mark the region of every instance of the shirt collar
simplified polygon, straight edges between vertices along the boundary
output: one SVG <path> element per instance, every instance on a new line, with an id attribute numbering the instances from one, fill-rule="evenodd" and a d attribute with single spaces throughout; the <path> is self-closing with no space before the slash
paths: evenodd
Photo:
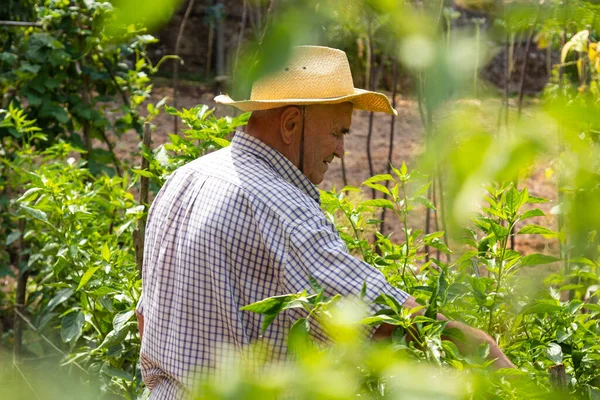
<path id="1" fill-rule="evenodd" d="M 318 190 L 310 181 L 293 163 L 280 153 L 258 139 L 243 132 L 237 131 L 231 143 L 232 150 L 236 151 L 248 152 L 256 156 L 265 162 L 268 166 L 285 180 L 300 189 L 313 199 L 320 204 L 320 195 Z"/>

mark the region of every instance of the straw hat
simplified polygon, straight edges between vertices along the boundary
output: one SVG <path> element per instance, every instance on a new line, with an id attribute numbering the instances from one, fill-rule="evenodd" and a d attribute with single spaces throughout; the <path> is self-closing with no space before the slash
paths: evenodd
<path id="1" fill-rule="evenodd" d="M 250 100 L 235 101 L 227 95 L 220 95 L 215 98 L 216 102 L 233 106 L 243 111 L 265 110 L 290 105 L 333 104 L 348 102 L 352 103 L 355 109 L 387 113 L 397 115 L 386 96 L 380 93 L 354 88 L 353 81 L 348 60 L 345 53 L 340 50 L 326 47 L 314 46 L 299 46 L 294 48 L 293 54 L 280 71 L 259 80 L 253 84 Z"/>

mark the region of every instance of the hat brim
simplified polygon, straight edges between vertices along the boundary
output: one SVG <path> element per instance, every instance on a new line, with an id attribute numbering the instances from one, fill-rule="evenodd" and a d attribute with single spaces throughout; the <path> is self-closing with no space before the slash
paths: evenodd
<path id="1" fill-rule="evenodd" d="M 356 109 L 377 112 L 383 112 L 389 114 L 397 115 L 397 111 L 393 108 L 388 99 L 384 94 L 355 88 L 353 94 L 339 97 L 320 99 L 289 99 L 267 100 L 253 100 L 235 101 L 225 94 L 217 96 L 214 100 L 219 103 L 235 107 L 245 112 L 271 109 L 291 105 L 335 104 L 347 102 L 352 103 L 355 110 Z"/>

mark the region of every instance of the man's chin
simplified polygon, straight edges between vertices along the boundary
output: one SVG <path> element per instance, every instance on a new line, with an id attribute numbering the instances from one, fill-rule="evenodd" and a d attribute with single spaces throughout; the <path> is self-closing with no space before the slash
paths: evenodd
<path id="1" fill-rule="evenodd" d="M 308 177 L 311 182 L 314 186 L 318 185 L 323 182 L 324 178 L 324 174 L 316 174 L 309 177 Z"/>

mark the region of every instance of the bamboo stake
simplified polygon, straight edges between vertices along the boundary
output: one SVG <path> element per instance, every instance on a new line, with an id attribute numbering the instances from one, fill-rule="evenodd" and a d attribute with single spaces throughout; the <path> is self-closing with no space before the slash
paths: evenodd
<path id="1" fill-rule="evenodd" d="M 390 174 L 391 173 L 393 153 L 393 148 L 396 116 L 391 114 L 390 125 L 390 132 L 389 145 L 388 160 L 387 173 Z M 397 61 L 394 57 L 392 66 L 393 72 L 392 97 L 392 108 L 396 108 L 397 80 L 398 80 L 397 67 Z M 382 234 L 385 234 L 385 230 L 386 208 L 384 207 L 382 211 L 381 218 L 380 229 L 379 229 Z M 385 184 L 386 188 L 389 188 L 389 181 L 386 181 Z M 384 198 L 388 198 L 386 194 L 384 194 Z"/>
<path id="2" fill-rule="evenodd" d="M 145 233 L 147 218 L 144 216 L 139 219 L 138 227 L 133 234 L 135 254 L 138 271 L 141 273 L 143 265 L 143 257 Z M 139 200 L 140 204 L 147 206 L 148 202 L 149 186 L 149 178 L 141 175 L 140 180 L 140 191 Z M 151 142 L 151 123 L 144 123 L 143 145 L 143 149 L 150 150 Z M 149 166 L 149 162 L 142 154 L 141 170 L 147 170 Z"/>
<path id="3" fill-rule="evenodd" d="M 570 270 L 568 246 L 568 238 L 565 234 L 565 243 L 559 240 L 560 257 L 564 260 L 563 268 L 563 272 L 565 276 L 569 274 Z M 568 8 L 569 0 L 564 0 L 564 14 L 565 25 L 561 37 L 561 51 L 566 42 L 566 36 L 568 32 L 568 21 L 567 23 Z M 558 204 L 563 205 L 564 201 L 564 197 L 563 193 L 560 189 L 564 186 L 564 175 L 563 171 L 559 171 L 557 182 L 557 186 Z M 565 146 L 563 140 L 564 129 L 562 121 L 559 121 L 557 136 L 558 142 L 559 158 L 565 150 Z M 564 70 L 562 62 L 559 67 L 559 92 L 563 94 L 564 78 Z M 558 213 L 558 231 L 561 232 L 566 229 L 566 221 L 562 212 Z M 569 292 L 569 299 L 571 299 L 572 292 Z"/>
<path id="4" fill-rule="evenodd" d="M 426 134 L 426 151 L 431 145 L 430 140 L 431 142 L 430 132 L 423 108 L 424 99 L 423 98 L 423 92 L 424 80 L 423 73 L 422 70 L 419 74 L 417 96 L 418 94 L 418 109 L 421 122 L 425 130 Z M 431 232 L 431 209 L 427 207 L 426 209 L 425 228 L 424 230 L 426 235 Z M 425 245 L 424 249 L 425 255 L 425 262 L 429 261 L 429 246 Z M 427 198 L 432 199 L 433 189 L 432 185 L 429 185 L 427 192 Z"/>
<path id="5" fill-rule="evenodd" d="M 369 20 L 368 37 L 368 53 L 367 66 L 368 76 L 369 90 L 374 91 L 374 82 L 372 70 L 374 58 L 373 51 L 373 40 L 371 28 L 371 23 Z M 369 175 L 372 176 L 375 174 L 374 171 L 371 152 L 371 142 L 372 138 L 373 126 L 374 112 L 370 112 L 369 117 L 368 131 L 367 138 L 367 154 L 369 171 Z M 376 191 L 372 188 L 371 190 L 372 194 L 372 198 L 375 199 L 376 195 Z"/>
<path id="6" fill-rule="evenodd" d="M 194 6 L 195 0 L 189 0 L 188 5 L 184 14 L 178 33 L 176 40 L 174 52 L 175 57 L 174 61 L 173 78 L 172 82 L 173 90 L 173 107 L 178 109 L 177 97 L 178 99 L 178 86 L 179 70 L 179 66 L 182 61 L 178 59 L 179 55 L 181 40 L 188 19 Z M 178 117 L 174 115 L 173 118 L 173 124 L 174 134 L 177 135 L 178 133 Z"/>
<path id="7" fill-rule="evenodd" d="M 518 118 L 521 118 L 522 110 L 522 106 L 524 91 L 524 82 L 531 44 L 533 37 L 539 18 L 541 6 L 541 2 L 538 6 L 537 13 L 528 35 L 526 44 L 524 57 L 523 64 L 521 69 L 521 73 L 519 85 L 518 98 Z"/>
<path id="8" fill-rule="evenodd" d="M 549 380 L 553 389 L 561 394 L 566 395 L 568 392 L 568 388 L 566 372 L 564 364 L 558 364 L 548 368 Z"/>
<path id="9" fill-rule="evenodd" d="M 239 56 L 243 39 L 246 26 L 246 22 L 248 17 L 248 0 L 243 0 L 243 5 L 240 31 L 238 37 L 234 62 L 233 75 L 233 79 L 232 84 L 234 84 L 236 75 L 237 75 L 238 67 Z"/>
<path id="10" fill-rule="evenodd" d="M 140 180 L 140 204 L 147 204 L 148 202 L 149 178 L 144 176 L 142 176 Z M 151 123 L 144 123 L 143 145 L 146 149 L 150 150 L 151 142 Z M 143 170 L 147 170 L 149 167 L 149 161 L 146 157 L 142 157 L 141 168 Z M 145 226 L 145 219 L 144 224 Z"/>
<path id="11" fill-rule="evenodd" d="M 347 186 L 348 184 L 346 171 L 345 162 L 345 157 L 342 157 L 341 161 L 342 177 L 344 186 Z"/>
<path id="12" fill-rule="evenodd" d="M 211 68 L 212 56 L 213 49 L 214 33 L 214 23 L 211 16 L 211 19 L 209 23 L 208 45 L 207 58 L 205 75 L 205 79 L 208 81 Z"/>
<path id="13" fill-rule="evenodd" d="M 13 360 L 13 364 L 17 365 L 21 362 L 22 348 L 23 327 L 20 318 L 18 318 L 18 313 L 25 313 L 26 290 L 29 273 L 28 271 L 23 271 L 23 266 L 26 262 L 25 242 L 22 235 L 19 239 L 19 252 L 17 256 L 17 267 L 19 271 L 16 290 L 15 306 L 14 329 Z M 23 234 L 25 231 L 25 220 L 19 220 L 19 229 Z"/>

